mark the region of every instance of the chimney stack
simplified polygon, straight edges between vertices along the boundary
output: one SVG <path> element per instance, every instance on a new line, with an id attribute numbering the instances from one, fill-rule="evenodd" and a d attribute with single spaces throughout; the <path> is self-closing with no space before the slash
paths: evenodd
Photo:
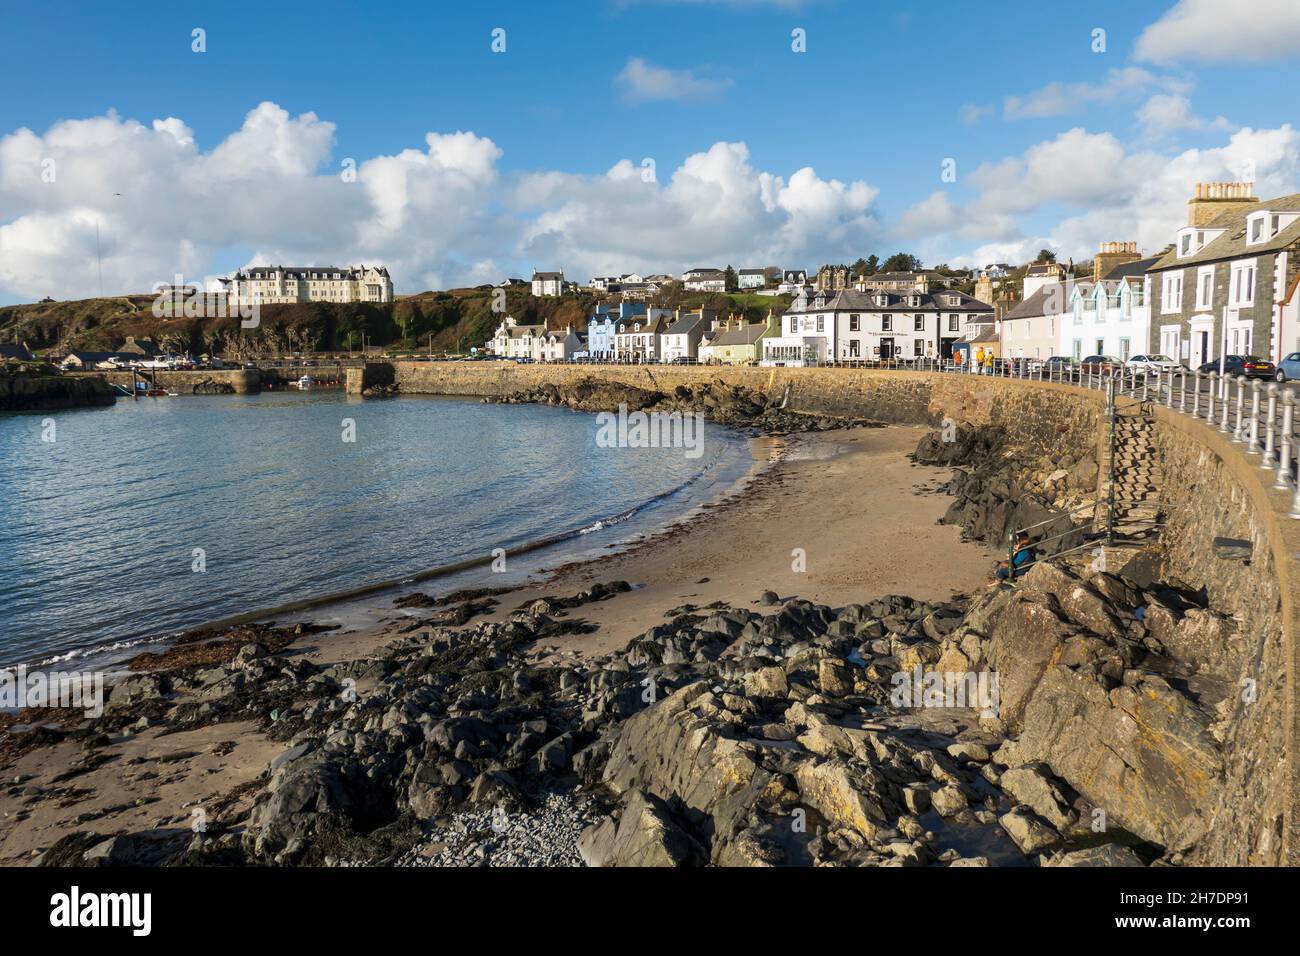
<path id="1" fill-rule="evenodd" d="M 1114 268 L 1118 265 L 1138 260 L 1140 256 L 1136 242 L 1104 242 L 1100 244 L 1099 252 L 1093 259 L 1093 282 L 1100 281 Z"/>
<path id="2" fill-rule="evenodd" d="M 1245 182 L 1220 182 L 1218 183 L 1197 183 L 1195 195 L 1189 202 L 1188 225 L 1195 227 L 1202 227 L 1226 212 L 1241 212 L 1260 202 L 1253 192 L 1253 183 Z"/>

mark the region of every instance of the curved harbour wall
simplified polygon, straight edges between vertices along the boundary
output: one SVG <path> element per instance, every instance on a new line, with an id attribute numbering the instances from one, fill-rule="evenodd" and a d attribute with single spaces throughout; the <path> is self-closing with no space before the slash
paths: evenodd
<path id="1" fill-rule="evenodd" d="M 1161 578 L 1202 593 L 1211 607 L 1233 617 L 1237 631 L 1225 645 L 1201 650 L 1212 655 L 1222 694 L 1213 707 L 1215 734 L 1223 754 L 1222 779 L 1204 813 L 1210 822 L 1195 862 L 1231 864 L 1292 864 L 1300 862 L 1295 761 L 1297 707 L 1296 613 L 1300 605 L 1300 522 L 1290 516 L 1291 494 L 1273 487 L 1274 476 L 1229 435 L 1164 407 L 1152 408 L 1154 451 L 1163 480 L 1157 492 L 1164 524 L 1155 553 Z M 349 370 L 349 392 L 391 374 L 400 392 L 499 397 L 549 384 L 566 385 L 593 378 L 669 393 L 678 386 L 718 382 L 786 397 L 789 409 L 816 414 L 864 417 L 895 423 L 937 425 L 947 419 L 965 426 L 994 425 L 1022 452 L 1050 462 L 1097 451 L 1106 436 L 1103 395 L 1067 385 L 946 374 L 840 369 L 516 365 L 512 363 L 398 363 L 388 369 Z M 1178 766 L 1177 755 L 1160 754 L 1166 765 Z M 1216 539 L 1232 539 L 1235 547 L 1216 547 Z M 1143 774 L 1142 766 L 1120 771 Z M 1151 749 L 1165 745 L 1152 737 Z M 1143 740 L 1144 727 L 1133 730 Z"/>

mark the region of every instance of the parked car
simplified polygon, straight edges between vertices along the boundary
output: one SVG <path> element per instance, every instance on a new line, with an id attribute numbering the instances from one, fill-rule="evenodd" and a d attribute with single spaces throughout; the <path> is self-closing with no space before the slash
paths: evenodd
<path id="1" fill-rule="evenodd" d="M 1079 370 L 1083 374 L 1109 374 L 1122 368 L 1124 363 L 1115 356 L 1099 355 L 1086 356 L 1080 364 Z"/>
<path id="2" fill-rule="evenodd" d="M 1160 354 L 1145 354 L 1130 357 L 1127 363 L 1128 368 L 1150 374 L 1167 372 L 1181 368 L 1181 364 L 1170 357 Z"/>
<path id="3" fill-rule="evenodd" d="M 1075 360 L 1071 357 L 1067 356 L 1051 356 L 1043 361 L 1045 371 L 1058 374 L 1062 372 L 1070 373 L 1077 372 Z"/>
<path id="4" fill-rule="evenodd" d="M 1279 382 L 1283 382 L 1293 379 L 1300 379 L 1300 352 L 1294 352 L 1287 355 L 1278 363 L 1274 379 Z"/>
<path id="5" fill-rule="evenodd" d="M 1250 378 L 1272 379 L 1276 376 L 1277 368 L 1273 363 L 1256 356 L 1227 355 L 1222 357 L 1222 362 L 1215 360 L 1202 364 L 1198 370 L 1203 373 L 1220 372 L 1235 377 L 1243 374 Z"/>

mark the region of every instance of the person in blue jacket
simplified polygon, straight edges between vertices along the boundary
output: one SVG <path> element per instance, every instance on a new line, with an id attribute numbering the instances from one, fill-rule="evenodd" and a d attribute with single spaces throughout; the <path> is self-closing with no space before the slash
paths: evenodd
<path id="1" fill-rule="evenodd" d="M 1030 543 L 1029 535 L 1022 531 L 1017 537 L 1016 548 L 1013 554 L 1009 565 L 1007 561 L 999 561 L 995 574 L 996 580 L 1005 580 L 1023 575 L 1027 570 L 1027 566 L 1032 563 L 1036 556 L 1035 550 Z"/>

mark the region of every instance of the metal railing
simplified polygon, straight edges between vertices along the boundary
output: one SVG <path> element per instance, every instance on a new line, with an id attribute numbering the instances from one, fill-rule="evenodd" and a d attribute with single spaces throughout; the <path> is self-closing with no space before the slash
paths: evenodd
<path id="1" fill-rule="evenodd" d="M 1245 457 L 1257 459 L 1259 469 L 1272 472 L 1274 488 L 1292 492 L 1290 516 L 1300 520 L 1300 485 L 1297 481 L 1297 464 L 1300 460 L 1300 416 L 1296 415 L 1297 394 L 1278 383 L 1240 375 L 1175 368 L 1106 367 L 1104 363 L 1089 365 L 1048 367 L 1042 362 L 1033 370 L 1027 362 L 1001 360 L 1007 365 L 1002 377 L 1067 384 L 1090 389 L 1113 390 L 1115 395 L 1129 397 L 1200 421 L 1228 437 Z"/>

